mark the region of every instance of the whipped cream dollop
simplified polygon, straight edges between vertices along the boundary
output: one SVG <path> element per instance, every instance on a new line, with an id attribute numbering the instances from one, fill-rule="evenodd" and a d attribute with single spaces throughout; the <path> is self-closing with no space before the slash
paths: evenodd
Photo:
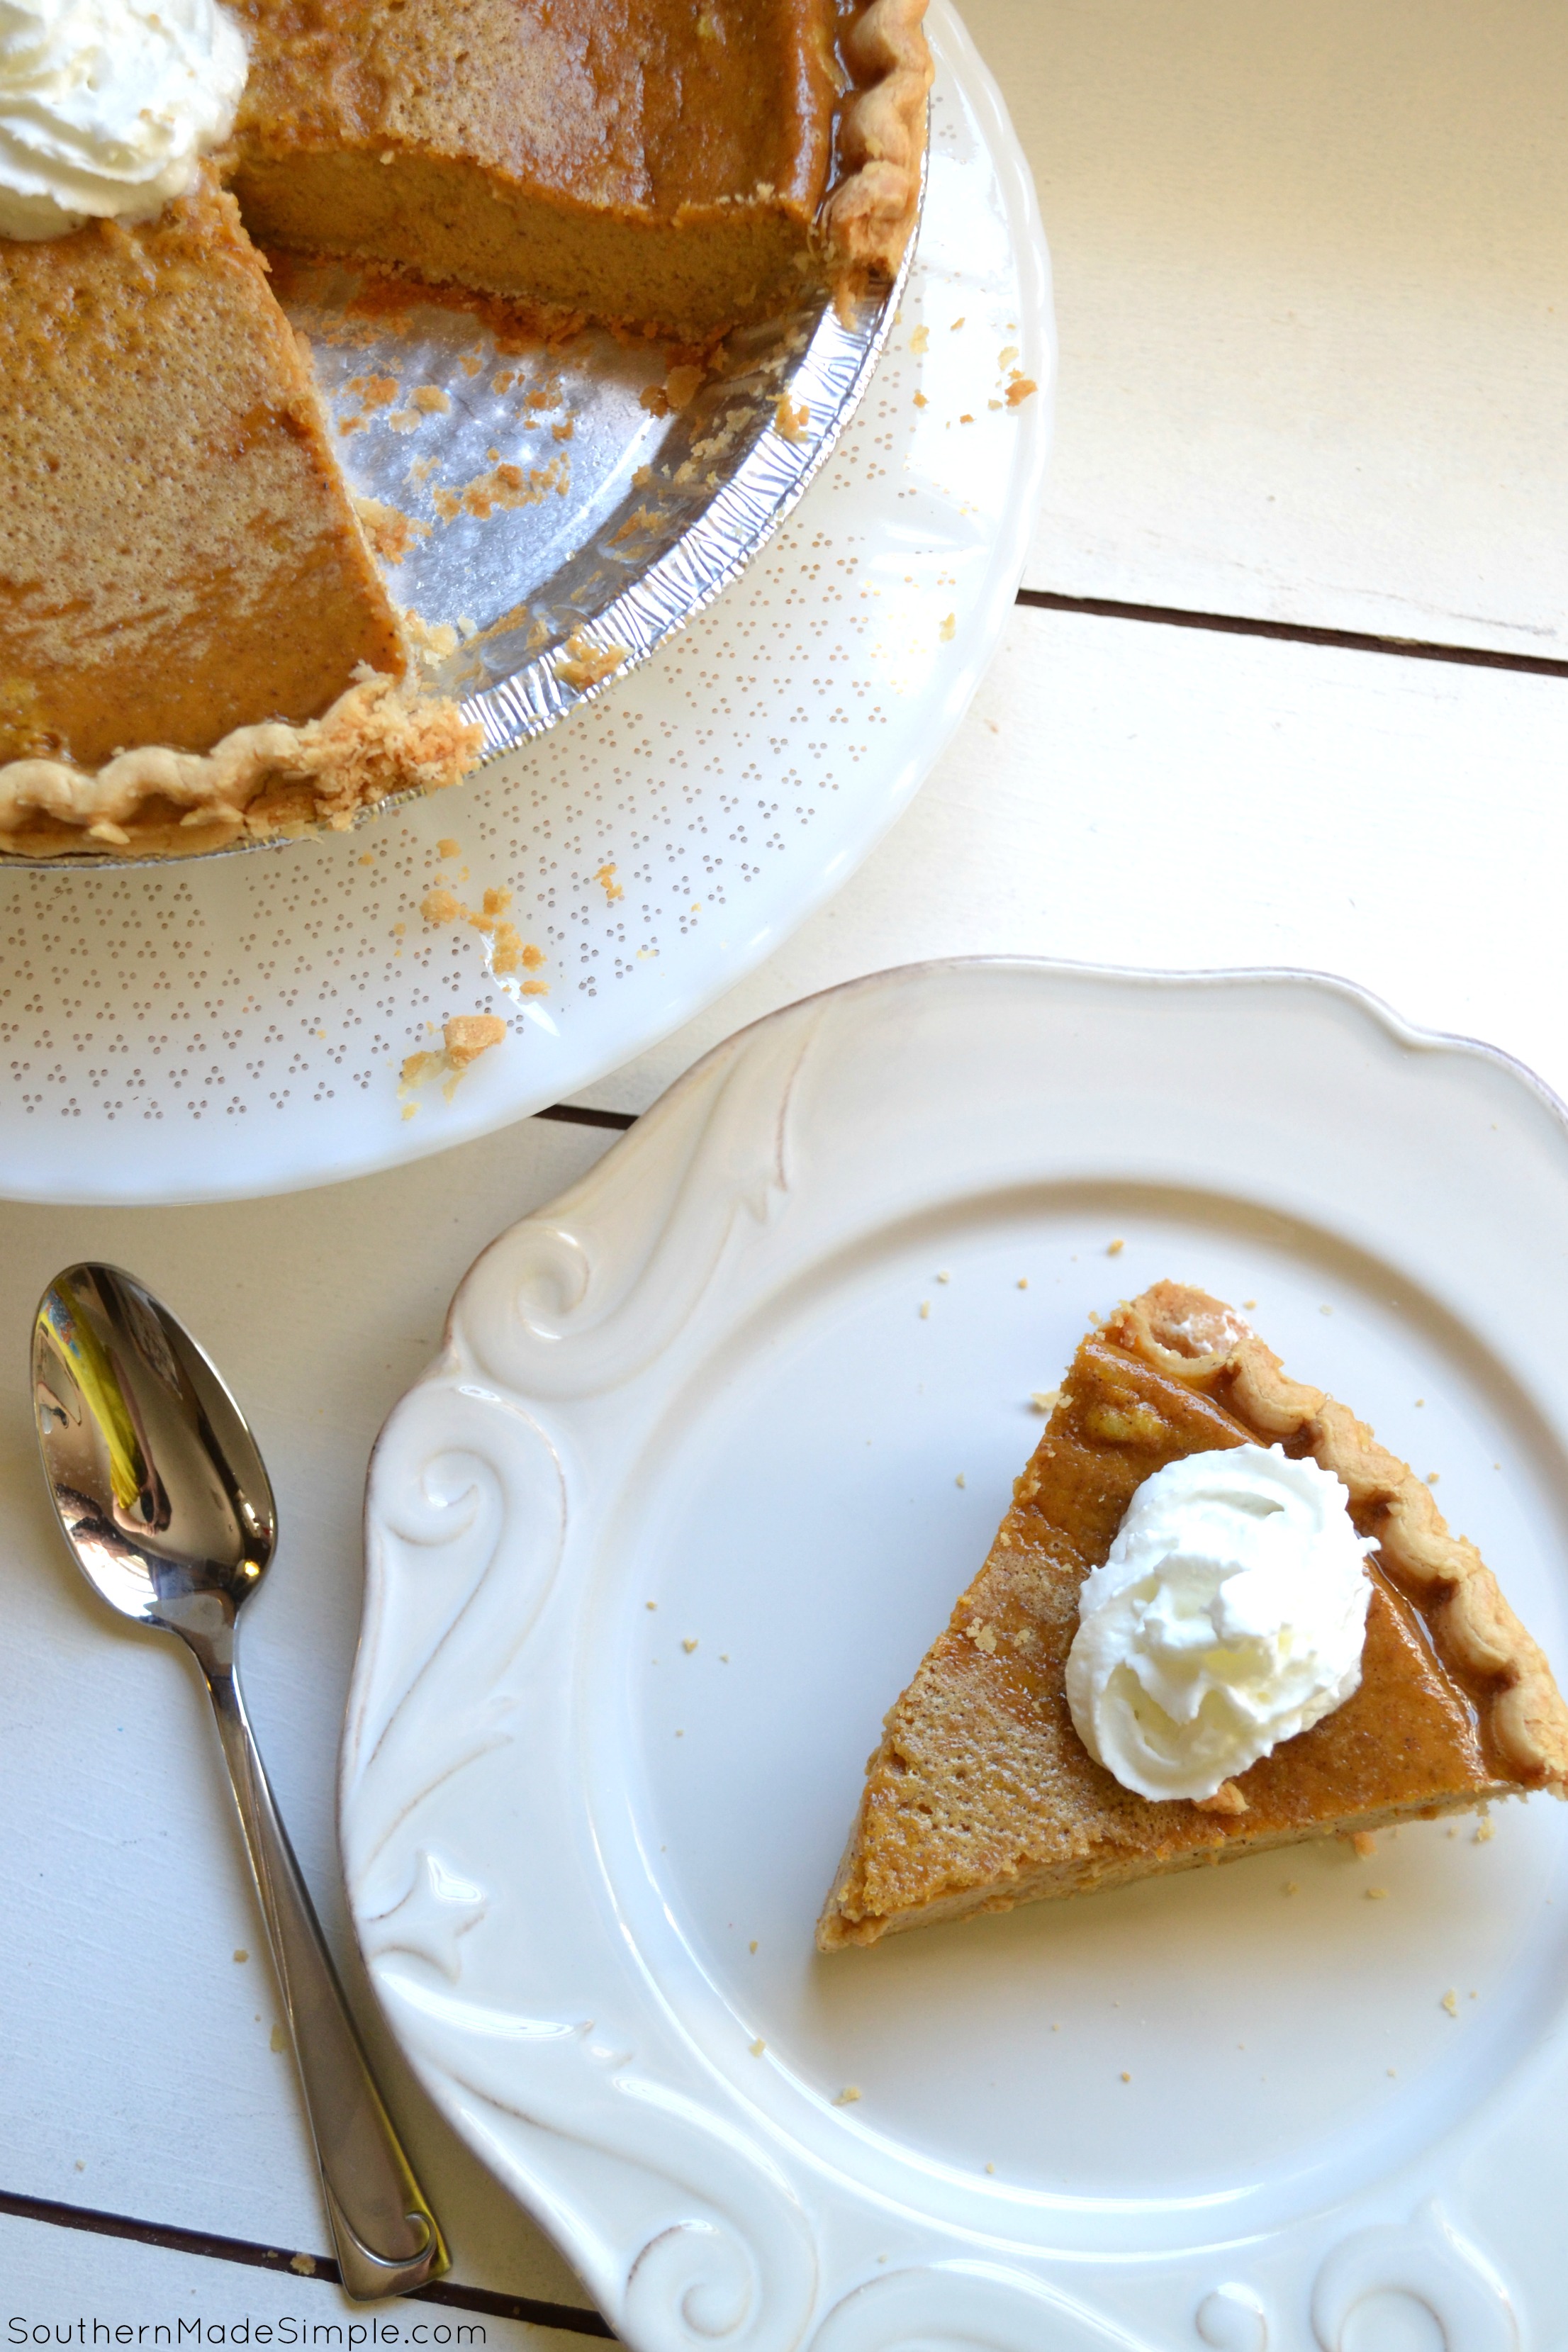
<path id="1" fill-rule="evenodd" d="M 1067 1662 L 1067 1692 L 1074 1725 L 1090 1753 L 1126 1788 L 1150 1799 L 1200 1799 L 1341 1706 L 1358 1688 L 1371 1586 L 1363 1561 L 1376 1543 L 1354 1534 L 1345 1486 L 1314 1463 L 1247 1443 L 1235 1449 L 1188 1455 L 1154 1473 L 1135 1492 L 1104 1565 L 1090 1572 L 1080 1593 L 1079 1629 Z"/>
<path id="2" fill-rule="evenodd" d="M 248 67 L 239 25 L 214 0 L 0 0 L 0 236 L 34 240 L 65 234 L 95 216 L 145 221 L 190 185 L 201 156 L 224 140 L 231 129 Z"/>

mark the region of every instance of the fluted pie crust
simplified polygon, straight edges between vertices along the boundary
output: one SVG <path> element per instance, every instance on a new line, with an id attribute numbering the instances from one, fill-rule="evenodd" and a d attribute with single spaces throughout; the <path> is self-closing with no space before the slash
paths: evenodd
<path id="1" fill-rule="evenodd" d="M 1278 1358 L 1233 1309 L 1196 1290 L 1163 1282 L 1122 1307 L 1082 1343 L 986 1561 L 889 1716 L 816 1939 L 825 1952 L 926 1924 L 1069 1895 L 1333 1834 L 1350 1835 L 1543 1790 L 1568 1794 L 1568 1713 L 1543 1654 L 1513 1613 L 1474 1545 L 1448 1530 L 1428 1485 L 1384 1448 L 1345 1405 L 1287 1376 Z M 1251 1441 L 1310 1456 L 1344 1484 L 1357 1532 L 1377 1538 L 1361 1688 L 1342 1707 L 1238 1776 L 1207 1802 L 1150 1801 L 1127 1791 L 1088 1754 L 1072 1726 L 1063 1682 L 1083 1578 L 1103 1559 L 1136 1486 L 1171 1459 Z"/>
<path id="2" fill-rule="evenodd" d="M 238 0 L 252 66 L 221 190 L 212 172 L 146 228 L 96 226 L 37 246 L 0 246 L 0 854 L 174 855 L 321 821 L 339 824 L 393 791 L 455 782 L 478 758 L 481 732 L 428 693 L 337 474 L 305 364 L 268 289 L 258 243 L 374 262 L 630 331 L 711 344 L 731 325 L 786 309 L 811 278 L 846 293 L 895 276 L 918 215 L 931 71 L 922 0 Z"/>

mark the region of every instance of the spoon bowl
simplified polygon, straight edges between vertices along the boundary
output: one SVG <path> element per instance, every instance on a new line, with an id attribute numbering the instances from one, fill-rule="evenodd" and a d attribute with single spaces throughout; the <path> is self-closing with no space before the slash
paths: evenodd
<path id="1" fill-rule="evenodd" d="M 120 1614 L 179 1632 L 195 1599 L 215 1596 L 229 1621 L 260 1582 L 276 1546 L 276 1510 L 264 1463 L 245 1419 L 214 1367 L 175 1318 L 135 1278 L 110 1265 L 77 1265 L 58 1275 L 43 1297 L 35 1323 L 33 1361 L 35 1408 L 45 1471 L 68 1546 L 88 1580 Z"/>
<path id="2" fill-rule="evenodd" d="M 387 2116 L 268 1781 L 240 1696 L 234 1645 L 238 1610 L 264 1576 L 276 1545 L 276 1509 L 264 1463 L 242 1412 L 205 1353 L 167 1308 L 136 1278 L 110 1265 L 82 1263 L 64 1270 L 47 1288 L 34 1321 L 32 1366 L 36 1422 L 45 1475 L 67 1544 L 87 1580 L 121 1615 L 179 1636 L 195 1657 L 212 1703 L 300 2067 L 342 2286 L 351 2298 L 370 2301 L 423 2285 L 448 2267 L 441 2232 Z"/>

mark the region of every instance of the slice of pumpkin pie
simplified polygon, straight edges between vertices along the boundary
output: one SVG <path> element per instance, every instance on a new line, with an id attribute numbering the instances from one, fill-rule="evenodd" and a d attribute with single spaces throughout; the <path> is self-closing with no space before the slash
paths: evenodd
<path id="1" fill-rule="evenodd" d="M 984 1564 L 886 1721 L 847 1848 L 816 1935 L 824 1952 L 915 1927 L 1289 1845 L 1467 1810 L 1543 1788 L 1568 1794 L 1568 1713 L 1543 1654 L 1514 1615 L 1472 1543 L 1449 1532 L 1429 1488 L 1343 1405 L 1294 1380 L 1236 1312 L 1200 1291 L 1162 1282 L 1085 1338 Z"/>
<path id="2" fill-rule="evenodd" d="M 398 787 L 453 783 L 477 756 L 480 731 L 410 678 L 399 626 L 331 455 L 307 360 L 268 287 L 267 271 L 210 163 L 200 164 L 190 188 L 149 222 L 92 221 L 69 235 L 0 244 L 0 852 L 48 857 L 84 848 L 168 856 L 225 845 L 241 834 L 325 818 L 335 823 Z"/>

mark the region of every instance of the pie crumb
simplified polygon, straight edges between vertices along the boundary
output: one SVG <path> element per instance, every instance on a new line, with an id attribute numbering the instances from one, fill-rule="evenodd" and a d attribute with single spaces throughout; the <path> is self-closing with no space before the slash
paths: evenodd
<path id="1" fill-rule="evenodd" d="M 1130 2083 L 1131 2079 L 1131 2071 L 1123 2070 L 1121 2075 L 1121 2080 L 1125 2084 Z"/>
<path id="2" fill-rule="evenodd" d="M 316 2275 L 317 2264 L 314 2257 L 306 2252 L 296 2252 L 290 2259 L 289 2266 L 291 2272 L 304 2277 L 312 2277 Z"/>
<path id="3" fill-rule="evenodd" d="M 758 1948 L 758 1939 L 752 1939 L 749 1944 L 748 1949 L 752 1954 L 755 1954 Z"/>
<path id="4" fill-rule="evenodd" d="M 836 2105 L 845 2105 L 858 2102 L 862 2095 L 858 2085 L 850 2084 L 844 2087 L 832 2103 Z"/>
<path id="5" fill-rule="evenodd" d="M 1375 1853 L 1377 1849 L 1375 1833 L 1366 1831 L 1360 1831 L 1352 1833 L 1352 1843 L 1358 1858 L 1365 1859 Z"/>
<path id="6" fill-rule="evenodd" d="M 1300 1892 L 1299 1884 L 1293 1881 L 1289 1881 L 1284 1884 L 1282 1891 L 1288 1897 Z"/>
<path id="7" fill-rule="evenodd" d="M 1121 1253 L 1125 1245 L 1124 1239 L 1119 1237 L 1110 1241 L 1107 1247 L 1107 1255 L 1114 1256 Z"/>
<path id="8" fill-rule="evenodd" d="M 237 1948 L 233 1953 L 233 1959 L 235 1963 L 244 1963 L 247 1961 L 249 1957 L 248 1950 L 243 1948 Z"/>
<path id="9" fill-rule="evenodd" d="M 1440 2005 L 1450 2017 L 1457 2017 L 1458 2007 L 1457 1989 L 1449 1989 L 1442 1998 Z"/>
<path id="10" fill-rule="evenodd" d="M 966 1484 L 965 1475 L 961 1472 L 955 1475 L 955 1486 L 961 1489 L 965 1487 Z"/>
<path id="11" fill-rule="evenodd" d="M 1493 1825 L 1489 1819 L 1484 1817 L 1476 1828 L 1474 1843 L 1488 1843 L 1494 1834 Z"/>
<path id="12" fill-rule="evenodd" d="M 1387 1889 L 1381 1886 L 1370 1886 L 1365 1891 L 1366 1898 L 1370 1900 L 1375 1900 L 1385 1899 L 1387 1893 Z"/>
<path id="13" fill-rule="evenodd" d="M 618 644 L 600 647 L 590 642 L 580 629 L 573 632 L 554 664 L 554 677 L 563 683 L 582 692 L 603 684 L 628 657 L 628 648 Z"/>
<path id="14" fill-rule="evenodd" d="M 928 1300 L 923 1300 L 920 1303 L 919 1315 L 921 1319 L 929 1319 L 931 1303 Z"/>
<path id="15" fill-rule="evenodd" d="M 984 2168 L 987 2174 L 994 2175 L 995 2170 L 994 2163 L 987 2162 Z"/>
<path id="16" fill-rule="evenodd" d="M 1016 1286 L 1020 1291 L 1028 1289 L 1028 1277 L 1018 1277 Z"/>
<path id="17" fill-rule="evenodd" d="M 695 397 L 705 379 L 706 371 L 702 367 L 689 364 L 673 366 L 668 373 L 663 389 L 670 409 L 678 412 L 687 407 Z"/>
<path id="18" fill-rule="evenodd" d="M 774 427 L 780 438 L 790 444 L 796 444 L 804 439 L 810 422 L 810 408 L 805 403 L 793 404 L 787 394 L 781 394 L 775 402 L 773 415 Z"/>
<path id="19" fill-rule="evenodd" d="M 467 1068 L 483 1054 L 503 1042 L 507 1034 L 507 1024 L 500 1017 L 489 1014 L 457 1015 L 445 1023 L 443 1032 L 446 1055 L 452 1070 L 458 1074 Z"/>
<path id="20" fill-rule="evenodd" d="M 685 1637 L 682 1641 L 682 1647 L 684 1652 L 689 1654 L 694 1653 L 699 1645 L 699 1637 Z"/>
<path id="21" fill-rule="evenodd" d="M 956 614 L 951 612 L 942 622 L 939 633 L 940 640 L 944 643 L 952 641 L 956 633 Z"/>
<path id="22" fill-rule="evenodd" d="M 951 1274 L 947 1271 L 939 1271 L 935 1278 L 939 1284 L 947 1285 L 951 1280 Z"/>
<path id="23" fill-rule="evenodd" d="M 750 2047 L 751 2054 L 759 2059 L 764 2053 L 766 2045 L 763 2039 L 759 2037 L 752 2041 Z"/>
<path id="24" fill-rule="evenodd" d="M 1034 1409 L 1047 1415 L 1053 1411 L 1059 1399 L 1060 1393 L 1059 1388 L 1048 1391 L 1031 1392 L 1030 1402 Z"/>

